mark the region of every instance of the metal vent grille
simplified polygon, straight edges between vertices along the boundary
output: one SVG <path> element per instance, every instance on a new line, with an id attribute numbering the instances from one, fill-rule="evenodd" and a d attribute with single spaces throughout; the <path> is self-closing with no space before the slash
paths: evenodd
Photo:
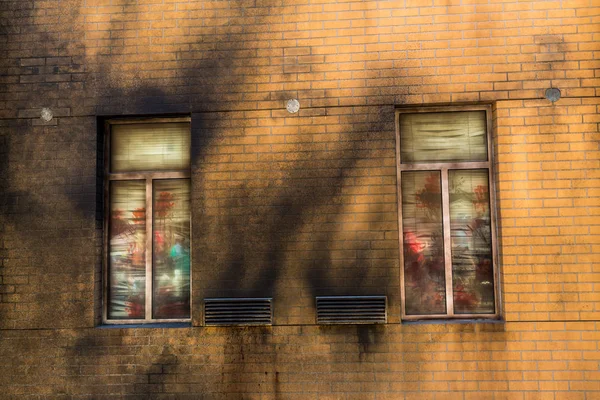
<path id="1" fill-rule="evenodd" d="M 387 296 L 325 296 L 323 297 L 316 297 L 317 319 L 317 324 L 369 324 L 386 323 L 387 317 Z"/>
<path id="2" fill-rule="evenodd" d="M 272 298 L 209 298 L 204 300 L 204 324 L 209 326 L 230 325 L 272 325 Z"/>

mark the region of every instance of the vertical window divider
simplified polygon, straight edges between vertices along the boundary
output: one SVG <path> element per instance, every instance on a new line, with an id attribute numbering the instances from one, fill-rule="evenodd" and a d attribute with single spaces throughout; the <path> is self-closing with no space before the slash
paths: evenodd
<path id="1" fill-rule="evenodd" d="M 153 281 L 152 269 L 153 267 L 152 263 L 153 255 L 153 211 L 153 195 L 152 178 L 147 176 L 145 181 L 146 185 L 146 243 L 145 272 L 146 276 L 145 285 L 146 294 L 145 299 L 145 320 L 150 320 L 154 317 L 152 315 Z"/>
<path id="2" fill-rule="evenodd" d="M 452 253 L 451 236 L 450 213 L 449 185 L 448 172 L 448 168 L 441 168 L 441 187 L 442 201 L 443 233 L 444 253 L 445 273 L 446 303 L 447 313 L 450 317 L 454 315 L 453 277 L 452 276 Z"/>

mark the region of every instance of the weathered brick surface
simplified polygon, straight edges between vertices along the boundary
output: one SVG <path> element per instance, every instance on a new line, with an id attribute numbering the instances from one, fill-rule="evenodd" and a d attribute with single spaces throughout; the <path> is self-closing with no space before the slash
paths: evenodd
<path id="1" fill-rule="evenodd" d="M 474 0 L 373 1 L 285 0 L 7 0 L 0 4 L 0 398 L 62 398 L 351 399 L 600 399 L 598 328 L 600 308 L 600 133 L 600 4 L 595 0 L 552 1 Z M 493 103 L 503 323 L 400 325 L 400 312 L 394 106 L 462 103 Z M 97 132 L 105 116 L 192 115 L 193 328 L 97 329 L 101 301 L 101 178 L 98 173 L 102 137 Z M 314 295 L 387 294 L 390 324 L 378 327 L 319 327 L 314 325 Z M 201 327 L 204 296 L 274 296 L 276 327 L 218 329 Z M 548 87 L 560 88 L 563 97 L 554 104 L 542 97 Z M 298 115 L 285 112 L 285 102 L 292 97 L 301 101 Z M 52 110 L 53 120 L 40 119 L 42 107 Z"/>
<path id="2" fill-rule="evenodd" d="M 0 349 L 3 362 L 0 366 L 3 398 L 122 398 L 265 399 L 432 399 L 593 399 L 598 388 L 600 362 L 598 352 L 599 335 L 597 322 L 516 322 L 511 324 L 391 325 L 375 327 L 344 327 L 282 326 L 267 328 L 98 329 L 5 331 Z"/>
<path id="3" fill-rule="evenodd" d="M 399 283 L 394 125 L 394 110 L 392 106 L 375 107 L 359 107 L 317 108 L 300 111 L 299 115 L 292 115 L 282 110 L 203 114 L 199 130 L 194 130 L 196 159 L 193 166 L 194 208 L 194 272 L 194 299 L 199 300 L 206 297 L 275 296 L 276 323 L 314 323 L 314 296 L 359 294 L 366 295 L 385 294 L 390 296 L 393 320 L 398 323 L 399 307 Z M 204 139 L 215 131 L 220 140 Z M 199 303 L 194 315 L 201 317 Z"/>

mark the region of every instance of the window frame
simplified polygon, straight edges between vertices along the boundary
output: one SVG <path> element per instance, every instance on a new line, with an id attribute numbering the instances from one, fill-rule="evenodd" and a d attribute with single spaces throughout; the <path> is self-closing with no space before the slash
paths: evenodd
<path id="1" fill-rule="evenodd" d="M 192 302 L 190 301 L 190 318 L 152 318 L 153 282 L 153 181 L 163 179 L 189 179 L 191 185 L 191 163 L 186 170 L 158 171 L 119 172 L 115 173 L 110 172 L 111 138 L 112 126 L 118 125 L 139 124 L 177 123 L 186 122 L 190 125 L 189 135 L 191 135 L 191 117 L 139 117 L 138 118 L 108 119 L 104 122 L 104 149 L 103 168 L 104 178 L 103 196 L 104 208 L 103 220 L 102 299 L 102 323 L 108 325 L 119 325 L 192 322 Z M 146 234 L 145 281 L 145 292 L 144 319 L 108 319 L 109 293 L 109 235 L 110 205 L 110 182 L 115 181 L 133 181 L 131 180 L 145 181 L 146 225 L 146 232 L 151 234 Z M 190 272 L 190 300 L 193 286 L 191 270 Z M 192 231 L 192 220 L 190 207 L 190 234 Z M 190 253 L 190 270 L 193 264 L 191 251 Z"/>
<path id="2" fill-rule="evenodd" d="M 492 125 L 492 105 L 484 105 L 436 106 L 404 107 L 395 109 L 397 189 L 397 195 L 399 238 L 400 278 L 401 303 L 401 321 L 430 320 L 485 319 L 501 319 L 500 282 L 498 256 L 497 214 L 493 144 Z M 493 273 L 494 308 L 495 312 L 490 314 L 473 313 L 467 314 L 455 314 L 454 308 L 452 258 L 449 189 L 448 174 L 450 170 L 475 170 L 478 169 L 488 169 L 489 195 Z M 404 171 L 439 171 L 442 197 L 442 218 L 444 237 L 444 259 L 446 314 L 406 315 L 406 301 L 404 268 L 404 244 L 401 183 L 402 175 Z M 485 111 L 486 121 L 487 161 L 435 162 L 423 162 L 402 164 L 400 144 L 400 116 L 404 114 L 427 113 L 449 113 L 466 111 Z"/>

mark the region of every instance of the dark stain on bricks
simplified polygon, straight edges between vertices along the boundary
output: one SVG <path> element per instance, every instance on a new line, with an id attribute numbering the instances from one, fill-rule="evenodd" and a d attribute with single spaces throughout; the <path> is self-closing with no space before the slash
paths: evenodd
<path id="1" fill-rule="evenodd" d="M 357 325 L 356 328 L 360 358 L 361 361 L 364 361 L 365 355 L 377 351 L 379 348 L 379 346 L 382 342 L 383 337 L 385 330 L 385 325 Z"/>
<path id="2" fill-rule="evenodd" d="M 198 322 L 204 296 L 275 297 L 276 319 L 281 317 L 281 326 L 293 321 L 285 308 L 302 299 L 307 313 L 313 311 L 315 295 L 393 295 L 398 291 L 388 273 L 374 274 L 374 258 L 357 256 L 374 250 L 356 240 L 348 242 L 347 248 L 330 248 L 337 235 L 343 235 L 344 195 L 357 187 L 358 176 L 353 174 L 358 164 L 382 152 L 393 155 L 393 149 L 376 147 L 383 132 L 393 137 L 394 107 L 380 107 L 375 113 L 368 107 L 354 107 L 343 117 L 349 129 L 337 143 L 288 146 L 296 158 L 268 160 L 271 176 L 237 182 L 228 195 L 218 198 L 219 216 L 203 215 L 208 206 L 206 172 L 213 172 L 204 162 L 220 141 L 231 140 L 233 113 L 249 111 L 237 104 L 245 80 L 234 73 L 245 50 L 235 38 L 235 23 L 214 48 L 202 55 L 195 68 L 189 68 L 190 60 L 176 59 L 174 77 L 162 80 L 150 79 L 143 69 L 120 70 L 122 39 L 116 34 L 109 39 L 110 54 L 98 54 L 95 64 L 86 65 L 85 58 L 76 46 L 49 32 L 34 32 L 43 43 L 24 59 L 43 59 L 51 81 L 39 83 L 40 92 L 15 107 L 70 107 L 73 117 L 58 118 L 56 127 L 33 127 L 33 118 L 23 124 L 21 133 L 9 122 L 0 137 L 0 207 L 0 215 L 31 256 L 25 260 L 13 255 L 3 238 L 0 248 L 0 280 L 6 268 L 15 262 L 30 271 L 31 287 L 22 289 L 30 299 L 27 328 L 82 328 L 98 322 L 96 295 L 102 289 L 99 282 L 92 283 L 103 258 L 98 243 L 102 238 L 101 155 L 103 141 L 102 122 L 111 117 L 192 115 L 192 160 L 194 247 L 194 323 Z M 139 398 L 182 398 L 167 392 L 183 369 L 176 349 L 161 342 L 164 332 L 138 330 L 134 333 L 115 330 L 81 329 L 64 348 L 67 374 L 66 381 L 58 385 L 72 397 L 91 395 L 93 399 L 127 394 Z M 243 381 L 259 367 L 268 366 L 264 379 L 269 381 L 277 399 L 284 391 L 290 371 L 278 371 L 287 364 L 279 361 L 278 348 L 293 356 L 299 367 L 320 356 L 288 343 L 278 347 L 272 340 L 272 327 L 223 328 L 220 332 L 226 341 L 210 354 L 223 356 L 218 381 L 211 374 L 198 384 L 209 394 L 188 392 L 190 398 L 241 398 L 251 382 Z M 354 345 L 360 361 L 369 361 L 369 354 L 379 351 L 385 332 L 384 326 L 322 328 L 327 335 L 342 337 Z M 327 115 L 327 107 L 320 107 L 318 116 L 299 91 L 274 91 L 269 98 L 281 106 L 288 97 L 300 97 L 299 118 L 343 118 L 336 114 Z M 80 28 L 76 2 L 70 1 L 65 23 Z M 55 300 L 61 293 L 40 290 L 55 285 L 59 290 L 70 283 L 77 287 L 61 302 Z M 133 371 L 111 375 L 104 369 L 116 365 L 134 365 Z M 120 393 L 99 394 L 106 382 L 119 382 Z M 308 67 L 282 64 L 281 72 L 288 80 L 297 75 L 291 67 Z M 310 246 L 311 257 L 294 259 L 300 245 Z M 124 2 L 130 14 L 143 13 L 135 1 Z M 272 116 L 293 123 L 294 115 L 281 114 L 271 108 Z M 353 254 L 341 265 L 335 251 Z M 120 32 L 121 22 L 115 17 L 109 31 Z M 34 2 L 23 1 L 22 9 L 32 11 Z M 201 336 L 208 328 L 190 328 L 193 333 Z M 83 367 L 101 371 L 97 374 L 82 374 Z M 290 294 L 285 292 L 290 281 L 296 282 Z M 299 292 L 307 293 L 309 300 L 296 298 Z M 239 2 L 239 7 L 253 6 L 254 2 Z M 41 185 L 25 183 L 38 177 Z M 382 270 L 392 270 L 398 266 L 383 265 Z M 17 26 L 4 26 L 4 30 L 13 31 Z M 31 150 L 20 154 L 20 145 Z M 77 74 L 83 64 L 89 70 Z M 261 5 L 280 4 L 274 0 Z M 312 162 L 320 168 L 307 168 Z M 90 123 L 90 115 L 99 117 Z M 192 346 L 190 352 L 202 352 Z"/>

